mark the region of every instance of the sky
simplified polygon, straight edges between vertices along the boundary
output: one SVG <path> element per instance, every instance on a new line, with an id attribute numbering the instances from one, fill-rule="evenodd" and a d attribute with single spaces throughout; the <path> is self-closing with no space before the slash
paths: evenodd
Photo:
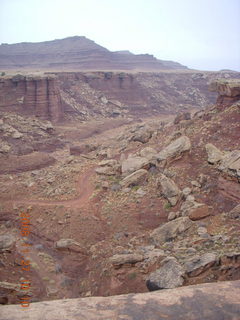
<path id="1" fill-rule="evenodd" d="M 143 53 L 152 54 L 159 59 L 177 61 L 190 68 L 204 70 L 213 70 L 230 69 L 240 71 L 240 0 L 0 0 L 0 43 L 38 42 L 64 38 L 71 36 L 85 36 L 112 51 L 128 50 L 136 54 Z"/>

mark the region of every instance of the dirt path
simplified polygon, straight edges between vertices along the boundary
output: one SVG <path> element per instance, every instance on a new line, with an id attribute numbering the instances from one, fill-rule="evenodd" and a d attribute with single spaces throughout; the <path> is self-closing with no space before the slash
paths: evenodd
<path id="1" fill-rule="evenodd" d="M 77 185 L 78 196 L 72 199 L 66 200 L 29 200 L 25 199 L 17 200 L 13 201 L 14 205 L 21 204 L 29 204 L 29 205 L 33 204 L 45 206 L 53 206 L 62 205 L 67 207 L 76 208 L 81 207 L 87 203 L 94 190 L 94 186 L 91 183 L 90 179 L 94 172 L 95 166 L 89 169 L 80 176 Z"/>

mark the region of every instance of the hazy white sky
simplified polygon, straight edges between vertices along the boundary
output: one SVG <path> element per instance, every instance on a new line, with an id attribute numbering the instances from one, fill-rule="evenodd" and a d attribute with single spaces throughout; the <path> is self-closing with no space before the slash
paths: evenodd
<path id="1" fill-rule="evenodd" d="M 83 35 L 112 51 L 123 50 L 129 50 L 135 53 L 150 53 L 161 59 L 177 61 L 192 68 L 207 70 L 232 69 L 240 71 L 240 0 L 0 0 L 0 43 L 35 42 L 64 38 L 70 36 Z"/>

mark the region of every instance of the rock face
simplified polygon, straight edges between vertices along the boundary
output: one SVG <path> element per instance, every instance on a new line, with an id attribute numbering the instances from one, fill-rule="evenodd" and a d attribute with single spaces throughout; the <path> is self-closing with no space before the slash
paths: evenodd
<path id="1" fill-rule="evenodd" d="M 53 122 L 57 122 L 61 120 L 63 116 L 63 113 L 60 95 L 55 76 L 27 76 L 17 75 L 12 77 L 2 78 L 0 80 L 0 110 L 14 112 L 24 115 L 34 115 L 42 119 L 49 120 Z"/>
<path id="2" fill-rule="evenodd" d="M 150 292 L 151 291 L 162 289 L 170 289 L 178 287 L 182 285 L 184 281 L 183 277 L 185 272 L 183 268 L 177 261 L 174 257 L 172 257 L 164 259 L 163 264 L 159 269 L 154 272 L 150 274 L 149 278 L 147 280 L 146 284 Z"/>
<path id="3" fill-rule="evenodd" d="M 224 319 L 238 319 L 240 312 L 239 300 L 240 290 L 240 281 L 224 281 L 224 282 L 204 284 L 139 294 L 131 294 L 109 297 L 99 297 L 83 298 L 48 301 L 33 303 L 25 310 L 21 310 L 19 305 L 7 305 L 1 307 L 1 320 L 22 320 L 24 311 L 24 318 L 28 320 L 42 320 L 43 310 L 45 315 L 45 320 L 64 320 L 68 319 L 97 320 L 115 319 L 144 320 L 148 319 L 157 320 L 166 318 L 170 320 L 184 320 L 188 319 L 195 320 L 205 319 L 214 320 L 220 320 L 219 315 Z"/>
<path id="4" fill-rule="evenodd" d="M 224 155 L 224 153 L 223 153 L 217 148 L 212 144 L 209 143 L 208 145 L 207 143 L 205 147 L 208 155 L 208 162 L 211 164 L 215 164 L 219 162 L 223 159 Z"/>
<path id="5" fill-rule="evenodd" d="M 178 234 L 182 233 L 189 229 L 192 225 L 193 227 L 193 222 L 187 217 L 181 217 L 162 225 L 158 228 L 157 228 L 151 232 L 150 236 L 154 243 L 157 245 L 161 244 L 167 241 L 171 241 L 172 239 L 176 238 Z"/>
<path id="6" fill-rule="evenodd" d="M 153 55 L 143 54 L 135 55 L 128 51 L 111 52 L 103 47 L 84 37 L 75 36 L 67 38 L 45 42 L 33 43 L 21 43 L 9 45 L 5 44 L 0 45 L 0 68 L 6 67 L 15 69 L 24 68 L 38 68 L 50 69 L 65 68 L 75 70 L 75 69 L 82 70 L 97 70 L 101 69 L 106 70 L 127 70 L 136 69 L 157 71 L 155 70 L 172 69 L 187 69 L 187 68 L 176 62 L 158 60 Z"/>
<path id="7" fill-rule="evenodd" d="M 167 177 L 163 174 L 161 174 L 159 179 L 158 181 L 158 185 L 159 185 L 161 189 L 161 193 L 162 193 L 164 197 L 166 197 L 172 206 L 174 206 L 176 205 L 179 198 L 180 192 L 180 191 L 178 187 L 173 180 Z"/>
<path id="8" fill-rule="evenodd" d="M 156 155 L 157 160 L 159 160 L 160 161 L 169 159 L 174 158 L 181 155 L 183 152 L 188 151 L 191 149 L 191 144 L 190 139 L 186 136 L 182 136 L 170 144 Z"/>

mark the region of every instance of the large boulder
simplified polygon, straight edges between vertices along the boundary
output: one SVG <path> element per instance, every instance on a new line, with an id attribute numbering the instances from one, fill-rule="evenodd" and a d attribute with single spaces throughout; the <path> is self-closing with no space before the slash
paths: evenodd
<path id="1" fill-rule="evenodd" d="M 132 156 L 122 162 L 122 174 L 125 175 L 132 173 L 135 171 L 136 171 L 143 168 L 146 169 L 148 169 L 150 165 L 149 161 L 147 158 L 136 156 Z"/>
<path id="2" fill-rule="evenodd" d="M 165 243 L 165 242 L 173 240 L 175 238 L 180 234 L 184 232 L 190 228 L 194 225 L 194 222 L 192 221 L 187 217 L 181 217 L 174 220 L 168 222 L 153 230 L 150 235 L 151 240 L 153 241 L 155 245 L 157 245 Z"/>
<path id="3" fill-rule="evenodd" d="M 175 288 L 181 286 L 184 282 L 184 278 L 183 278 L 185 271 L 183 267 L 177 262 L 176 258 L 172 257 L 168 257 L 162 261 L 162 266 L 157 270 L 151 273 L 146 282 L 147 288 L 148 286 L 149 291 L 152 291 L 162 289 L 168 289 Z"/>
<path id="4" fill-rule="evenodd" d="M 190 139 L 186 136 L 182 136 L 171 143 L 165 148 L 156 155 L 156 159 L 159 161 L 165 160 L 177 157 L 181 155 L 183 153 L 190 150 L 191 148 L 191 143 Z"/>
<path id="5" fill-rule="evenodd" d="M 143 143 L 147 143 L 150 139 L 152 136 L 153 131 L 147 126 L 140 126 L 142 127 L 137 127 L 134 133 L 130 139 L 130 141 L 140 142 Z"/>
<path id="6" fill-rule="evenodd" d="M 141 169 L 134 172 L 123 179 L 120 183 L 121 186 L 125 187 L 129 187 L 138 185 L 146 181 L 148 173 L 148 171 L 144 169 Z"/>
<path id="7" fill-rule="evenodd" d="M 167 198 L 171 205 L 174 206 L 177 204 L 181 192 L 178 187 L 173 180 L 167 177 L 163 174 L 161 174 L 159 179 L 158 180 L 158 185 L 161 189 L 161 192 L 164 197 Z"/>
<path id="8" fill-rule="evenodd" d="M 101 320 L 114 319 L 118 320 L 122 319 L 153 320 L 165 319 L 172 320 L 200 320 L 239 319 L 240 309 L 239 301 L 240 291 L 240 281 L 226 281 L 211 283 L 207 283 L 151 292 L 134 294 L 133 293 L 118 296 L 102 297 L 93 297 L 55 300 L 31 303 L 30 307 L 25 310 L 21 310 L 21 306 L 17 305 L 7 305 L 1 307 L 1 314 L 0 318 L 6 320 L 20 320 L 24 319 L 33 320 L 57 320 L 75 319 L 88 320 Z"/>

